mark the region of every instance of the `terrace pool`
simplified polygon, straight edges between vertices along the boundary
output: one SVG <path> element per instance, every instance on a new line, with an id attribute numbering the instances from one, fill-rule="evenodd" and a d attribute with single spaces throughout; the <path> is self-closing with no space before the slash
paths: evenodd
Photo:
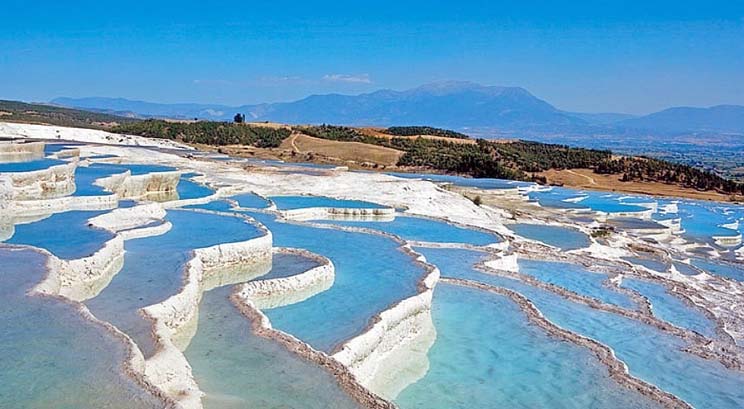
<path id="1" fill-rule="evenodd" d="M 163 235 L 130 240 L 125 243 L 125 252 L 124 266 L 107 287 L 97 296 L 85 302 L 92 313 L 99 318 L 110 322 L 133 338 L 147 358 L 154 352 L 154 344 L 151 334 L 150 323 L 137 313 L 140 308 L 160 302 L 177 293 L 183 281 L 183 268 L 190 258 L 193 249 L 212 246 L 217 244 L 247 240 L 261 235 L 260 231 L 240 218 L 183 210 L 169 210 L 165 219 L 172 223 L 172 229 Z"/>
<path id="2" fill-rule="evenodd" d="M 342 343 L 363 331 L 373 316 L 401 300 L 417 293 L 417 283 L 424 273 L 423 268 L 414 263 L 413 257 L 400 250 L 397 242 L 379 235 L 340 231 L 335 229 L 317 228 L 299 224 L 277 222 L 272 215 L 256 213 L 251 215 L 273 233 L 274 246 L 303 248 L 330 259 L 335 266 L 335 281 L 331 288 L 299 303 L 264 311 L 274 327 L 294 335 L 318 349 L 329 352 Z"/>
<path id="3" fill-rule="evenodd" d="M 425 377 L 402 391 L 396 400 L 402 409 L 421 408 L 439 409 L 560 407 L 565 408 L 650 408 L 658 406 L 610 379 L 607 370 L 589 350 L 549 336 L 540 328 L 532 324 L 516 304 L 506 297 L 478 290 L 440 283 L 435 290 L 433 309 L 434 322 L 437 329 L 437 338 L 429 353 L 430 368 Z"/>
<path id="4" fill-rule="evenodd" d="M 533 240 L 539 241 L 551 246 L 559 248 L 568 251 L 588 247 L 591 243 L 587 235 L 576 229 L 558 226 L 543 225 L 523 223 L 519 223 L 505 226 L 521 236 Z"/>

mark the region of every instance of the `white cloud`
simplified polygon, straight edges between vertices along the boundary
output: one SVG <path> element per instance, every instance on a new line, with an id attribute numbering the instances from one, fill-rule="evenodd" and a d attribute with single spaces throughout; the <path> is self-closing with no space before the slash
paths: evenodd
<path id="1" fill-rule="evenodd" d="M 370 84 L 373 82 L 368 74 L 358 74 L 354 75 L 344 74 L 327 74 L 322 77 L 323 81 L 331 82 L 350 83 L 355 83 Z"/>

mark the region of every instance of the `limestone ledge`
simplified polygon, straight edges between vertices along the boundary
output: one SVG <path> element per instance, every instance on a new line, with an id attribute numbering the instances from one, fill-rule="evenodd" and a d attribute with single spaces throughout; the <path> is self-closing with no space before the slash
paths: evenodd
<path id="1" fill-rule="evenodd" d="M 251 300 L 257 308 L 264 310 L 297 303 L 326 290 L 332 286 L 335 278 L 335 268 L 331 260 L 307 251 L 298 249 L 275 249 L 275 253 L 290 253 L 297 254 L 317 260 L 319 265 L 304 272 L 291 276 L 272 279 L 255 280 L 238 285 L 236 291 L 239 297 Z"/>
<path id="2" fill-rule="evenodd" d="M 35 287 L 34 291 L 41 293 L 59 295 L 75 301 L 82 301 L 96 296 L 122 268 L 124 259 L 124 239 L 162 234 L 170 228 L 170 224 L 162 223 L 158 226 L 148 227 L 138 230 L 134 228 L 153 222 L 161 220 L 165 215 L 165 211 L 156 204 L 117 209 L 90 219 L 89 223 L 92 227 L 107 230 L 113 233 L 113 237 L 104 243 L 102 247 L 90 256 L 71 260 L 61 259 L 53 255 L 49 254 L 49 266 L 50 272 L 45 279 Z"/>
<path id="3" fill-rule="evenodd" d="M 640 211 L 614 212 L 595 212 L 597 215 L 599 220 L 605 219 L 604 220 L 616 218 L 635 218 L 647 220 L 651 218 L 655 211 L 654 209 L 650 208 L 649 209 Z"/>
<path id="4" fill-rule="evenodd" d="M 45 216 L 61 212 L 77 210 L 104 210 L 117 208 L 118 202 L 118 196 L 114 194 L 109 195 L 93 196 L 67 196 L 43 200 L 15 200 L 7 201 L 5 207 L 8 215 L 13 215 L 13 217 Z"/>
<path id="5" fill-rule="evenodd" d="M 0 174 L 0 179 L 7 179 L 6 183 L 0 183 L 0 188 L 4 191 L 0 193 L 0 198 L 7 200 L 40 200 L 68 195 L 75 191 L 75 181 L 74 174 L 78 164 L 77 160 L 73 160 L 69 162 L 51 166 L 45 169 L 25 172 L 6 172 Z"/>
<path id="6" fill-rule="evenodd" d="M 360 218 L 365 218 L 370 220 L 383 221 L 390 221 L 394 219 L 395 215 L 395 209 L 391 208 L 348 208 L 326 207 L 313 207 L 311 208 L 306 208 L 287 210 L 281 212 L 282 216 L 287 220 L 300 221 L 323 219 L 348 219 L 349 217 Z"/>
<path id="7" fill-rule="evenodd" d="M 96 180 L 96 184 L 110 191 L 116 193 L 121 199 L 130 198 L 141 198 L 152 194 L 165 193 L 175 193 L 182 172 L 178 171 L 155 172 L 139 175 L 131 175 L 131 171 Z"/>
<path id="8" fill-rule="evenodd" d="M 431 311 L 433 292 L 441 274 L 438 268 L 426 262 L 424 257 L 414 252 L 406 244 L 403 249 L 410 254 L 417 256 L 417 262 L 423 264 L 428 271 L 419 283 L 419 293 L 403 300 L 375 316 L 371 325 L 366 331 L 344 343 L 332 356 L 348 368 L 362 385 L 369 388 L 386 383 L 379 382 L 380 378 L 390 377 L 390 372 L 400 372 L 407 364 L 399 362 L 391 362 L 390 357 L 397 356 L 396 352 L 407 347 L 424 334 L 433 332 Z M 383 394 L 391 389 L 399 391 L 406 385 L 388 386 L 383 390 L 370 389 L 375 393 Z M 424 372 L 405 380 L 410 383 L 423 376 Z"/>
<path id="9" fill-rule="evenodd" d="M 55 277 L 52 282 L 42 282 L 36 289 L 46 288 L 44 292 L 60 295 L 75 301 L 83 301 L 97 295 L 122 268 L 124 259 L 124 238 L 117 235 L 105 243 L 103 247 L 90 256 L 82 258 L 69 260 L 60 259 L 54 256 L 50 257 L 50 269 L 56 273 L 48 277 Z"/>
<path id="10" fill-rule="evenodd" d="M 361 385 L 347 367 L 326 354 L 316 350 L 306 343 L 289 334 L 272 328 L 271 323 L 267 316 L 256 307 L 251 300 L 242 297 L 234 291 L 230 298 L 233 303 L 250 322 L 252 331 L 257 336 L 277 342 L 292 353 L 296 354 L 306 360 L 322 367 L 330 373 L 336 380 L 340 387 L 344 390 L 364 408 L 373 409 L 394 409 L 396 406 L 380 397 Z"/>
<path id="11" fill-rule="evenodd" d="M 16 162 L 25 161 L 37 158 L 44 158 L 44 153 L 45 143 L 41 142 L 16 142 L 13 141 L 9 142 L 0 142 L 0 160 L 7 162 Z"/>
<path id="12" fill-rule="evenodd" d="M 722 247 L 736 247 L 742 243 L 742 234 L 738 234 L 733 236 L 714 236 L 712 237 L 716 244 Z"/>
<path id="13" fill-rule="evenodd" d="M 201 399 L 203 395 L 193 377 L 190 366 L 174 339 L 179 331 L 189 328 L 198 316 L 198 308 L 206 282 L 215 279 L 213 276 L 231 267 L 240 268 L 270 264 L 272 243 L 272 235 L 265 229 L 263 236 L 240 242 L 220 244 L 215 246 L 193 250 L 191 259 L 186 265 L 184 271 L 184 283 L 179 292 L 162 302 L 143 308 L 140 313 L 152 321 L 158 351 L 145 362 L 145 377 L 151 383 L 159 387 L 166 395 L 175 400 L 184 408 L 202 408 Z"/>
<path id="14" fill-rule="evenodd" d="M 156 220 L 162 220 L 166 215 L 165 209 L 159 203 L 150 203 L 127 208 L 118 208 L 93 218 L 89 222 L 96 227 L 116 232 L 132 229 L 146 224 Z"/>

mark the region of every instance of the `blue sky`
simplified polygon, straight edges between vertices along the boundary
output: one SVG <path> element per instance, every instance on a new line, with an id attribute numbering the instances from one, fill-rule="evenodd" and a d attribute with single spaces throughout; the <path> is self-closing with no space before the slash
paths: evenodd
<path id="1" fill-rule="evenodd" d="M 490 85 L 519 85 L 562 109 L 591 112 L 610 111 L 644 113 L 676 105 L 705 106 L 724 103 L 744 105 L 744 0 L 674 1 L 395 1 L 353 2 L 308 1 L 214 2 L 184 0 L 177 2 L 29 1 L 4 0 L 0 12 L 0 98 L 43 102 L 58 96 L 111 96 L 162 102 L 200 102 L 238 104 L 292 100 L 314 93 L 360 93 L 382 88 L 405 89 L 436 80 L 468 80 Z"/>

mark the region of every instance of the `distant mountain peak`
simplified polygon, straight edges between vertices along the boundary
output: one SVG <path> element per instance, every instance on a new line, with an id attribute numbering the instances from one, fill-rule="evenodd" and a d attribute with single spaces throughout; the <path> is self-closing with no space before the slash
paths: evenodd
<path id="1" fill-rule="evenodd" d="M 162 104 L 116 98 L 59 98 L 52 101 L 56 104 L 69 107 L 123 115 L 133 113 L 141 117 L 194 118 L 229 121 L 237 111 L 257 121 L 267 120 L 295 124 L 331 123 L 342 125 L 365 125 L 382 126 L 405 125 L 424 125 L 454 129 L 480 128 L 511 132 L 533 131 L 543 133 L 589 133 L 610 130 L 626 130 L 668 132 L 699 131 L 744 132 L 744 107 L 733 105 L 721 105 L 708 108 L 677 107 L 640 117 L 611 113 L 586 114 L 562 111 L 520 87 L 484 85 L 468 81 L 438 81 L 401 91 L 386 89 L 358 95 L 326 94 L 314 95 L 293 102 L 246 105 L 238 107 L 214 104 Z"/>

